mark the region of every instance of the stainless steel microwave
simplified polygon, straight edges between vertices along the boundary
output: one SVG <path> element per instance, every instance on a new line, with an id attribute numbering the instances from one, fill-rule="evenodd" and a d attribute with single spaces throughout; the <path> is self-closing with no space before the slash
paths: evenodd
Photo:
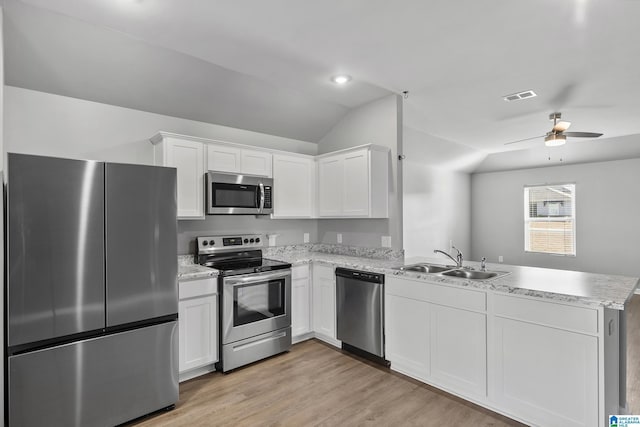
<path id="1" fill-rule="evenodd" d="M 272 200 L 273 182 L 272 178 L 249 176 L 208 171 L 205 177 L 206 187 L 206 213 L 211 215 L 220 214 L 230 214 L 253 215 L 271 214 L 273 210 Z"/>

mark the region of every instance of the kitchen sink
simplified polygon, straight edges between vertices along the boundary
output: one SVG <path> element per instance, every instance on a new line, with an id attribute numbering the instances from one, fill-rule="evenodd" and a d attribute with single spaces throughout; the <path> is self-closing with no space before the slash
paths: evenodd
<path id="1" fill-rule="evenodd" d="M 508 272 L 498 271 L 487 271 L 473 270 L 465 268 L 459 268 L 453 265 L 442 265 L 426 263 L 418 263 L 410 265 L 397 267 L 397 270 L 432 274 L 442 276 L 474 280 L 486 280 L 491 279 L 509 274 Z"/>
<path id="2" fill-rule="evenodd" d="M 445 276 L 476 280 L 484 280 L 489 279 L 508 274 L 508 272 L 484 271 L 471 270 L 461 269 L 455 269 L 453 270 L 445 271 L 440 273 L 440 275 Z"/>
<path id="3" fill-rule="evenodd" d="M 426 273 L 437 273 L 444 272 L 456 267 L 424 263 L 418 263 L 420 264 L 415 264 L 407 266 L 400 267 L 397 269 L 404 271 L 408 271 Z"/>

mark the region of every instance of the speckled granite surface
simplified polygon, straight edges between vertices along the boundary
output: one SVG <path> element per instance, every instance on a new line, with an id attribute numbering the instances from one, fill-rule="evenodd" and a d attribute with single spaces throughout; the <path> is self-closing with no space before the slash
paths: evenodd
<path id="1" fill-rule="evenodd" d="M 178 258 L 178 281 L 184 281 L 218 276 L 218 271 L 212 268 L 204 267 L 194 263 L 194 255 L 180 255 Z"/>
<path id="2" fill-rule="evenodd" d="M 263 248 L 263 255 L 268 258 L 283 256 L 294 253 L 303 252 L 313 252 L 336 255 L 340 255 L 354 257 L 362 257 L 387 260 L 404 260 L 404 250 L 394 250 L 390 248 L 372 248 L 342 245 L 326 244 L 302 244 L 300 245 L 294 245 L 270 247 Z"/>
<path id="3" fill-rule="evenodd" d="M 489 280 L 472 280 L 398 270 L 394 268 L 419 262 L 430 262 L 436 264 L 447 264 L 447 260 L 423 258 L 384 260 L 359 257 L 327 254 L 316 252 L 293 252 L 273 254 L 269 257 L 296 265 L 314 262 L 335 266 L 371 271 L 441 284 L 486 290 L 517 295 L 524 295 L 561 302 L 578 303 L 583 305 L 624 310 L 625 302 L 631 297 L 640 280 L 635 277 L 595 274 L 561 270 L 493 264 L 487 264 L 487 270 L 509 272 L 507 275 Z M 465 261 L 464 265 L 479 269 L 479 263 Z"/>
<path id="4" fill-rule="evenodd" d="M 623 310 L 626 301 L 630 298 L 640 281 L 637 277 L 618 276 L 499 264 L 487 264 L 487 270 L 509 272 L 508 275 L 488 280 L 470 280 L 430 274 L 396 270 L 399 266 L 423 262 L 438 264 L 448 264 L 448 259 L 418 258 L 403 259 L 401 251 L 393 251 L 386 248 L 357 248 L 334 245 L 307 244 L 264 248 L 263 257 L 299 265 L 312 263 L 371 271 L 435 283 L 510 294 L 530 296 L 560 302 L 576 303 L 588 306 L 601 307 Z M 178 256 L 179 272 L 179 280 L 186 280 L 218 276 L 216 270 L 196 265 L 192 255 Z M 479 269 L 479 263 L 465 261 L 464 265 Z M 376 257 L 367 257 L 362 254 L 374 255 Z"/>

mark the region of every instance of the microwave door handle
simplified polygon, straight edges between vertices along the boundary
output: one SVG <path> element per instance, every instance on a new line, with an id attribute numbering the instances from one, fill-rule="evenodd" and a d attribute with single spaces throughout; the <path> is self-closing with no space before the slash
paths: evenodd
<path id="1" fill-rule="evenodd" d="M 259 213 L 262 213 L 264 208 L 265 198 L 265 191 L 264 186 L 262 182 L 259 183 L 260 192 L 259 209 Z"/>

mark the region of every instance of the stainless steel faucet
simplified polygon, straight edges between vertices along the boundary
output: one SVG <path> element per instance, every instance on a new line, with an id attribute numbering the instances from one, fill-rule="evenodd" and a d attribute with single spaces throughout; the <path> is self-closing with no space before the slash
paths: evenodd
<path id="1" fill-rule="evenodd" d="M 438 249 L 434 250 L 434 253 L 440 253 L 448 257 L 453 261 L 455 262 L 458 268 L 462 268 L 463 266 L 463 255 L 461 251 L 454 246 L 451 247 L 457 251 L 457 254 L 455 258 L 448 253 L 444 251 Z"/>
<path id="2" fill-rule="evenodd" d="M 481 262 L 481 267 L 480 271 L 486 271 L 486 257 L 482 257 Z"/>

